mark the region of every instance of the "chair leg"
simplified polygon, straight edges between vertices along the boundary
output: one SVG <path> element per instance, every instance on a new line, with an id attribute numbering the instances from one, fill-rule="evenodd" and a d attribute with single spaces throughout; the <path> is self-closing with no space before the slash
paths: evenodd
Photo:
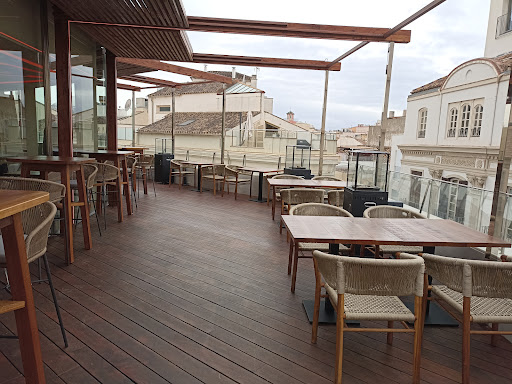
<path id="1" fill-rule="evenodd" d="M 293 256 L 294 242 L 293 240 L 291 241 L 290 242 L 289 256 L 288 267 L 288 275 L 292 274 L 291 273 L 292 265 Z"/>
<path id="2" fill-rule="evenodd" d="M 470 297 L 463 297 L 463 329 L 462 352 L 462 384 L 470 384 Z"/>
<path id="3" fill-rule="evenodd" d="M 313 258 L 314 266 L 314 270 L 316 282 L 315 287 L 315 296 L 314 311 L 312 329 L 312 343 L 316 344 L 317 340 L 318 328 L 319 318 L 319 314 L 321 295 L 321 276 L 317 266 L 316 259 Z M 325 299 L 328 300 L 328 298 Z"/>
<path id="4" fill-rule="evenodd" d="M 178 185 L 178 186 L 180 190 L 183 183 L 183 176 L 180 172 L 179 176 Z"/>
<path id="5" fill-rule="evenodd" d="M 102 236 L 100 223 L 99 220 L 98 213 L 95 207 L 95 215 L 99 232 L 99 235 Z M 92 202 L 92 203 L 96 208 L 96 206 L 92 190 L 89 190 L 90 194 L 90 198 Z M 89 194 L 87 194 L 87 202 L 89 205 Z"/>
<path id="6" fill-rule="evenodd" d="M 55 292 L 52 280 L 51 275 L 48 259 L 46 254 L 44 254 L 43 257 L 47 274 L 48 280 L 52 295 L 57 315 L 59 322 L 60 327 L 64 342 L 66 348 L 68 347 L 68 343 L 65 328 L 64 328 L 60 310 Z"/>
<path id="7" fill-rule="evenodd" d="M 222 188 L 221 197 L 225 196 L 224 195 L 225 187 L 226 182 L 225 184 L 225 179 L 224 177 L 222 184 Z M 228 196 L 229 194 L 229 182 L 228 184 Z"/>
<path id="8" fill-rule="evenodd" d="M 343 352 L 344 323 L 343 313 L 344 315 L 344 295 L 338 295 L 337 315 L 336 332 L 336 352 L 335 375 L 335 384 L 342 384 L 342 374 Z M 327 301 L 330 298 L 326 298 Z"/>
<path id="9" fill-rule="evenodd" d="M 235 182 L 235 190 L 234 195 L 236 201 L 237 199 L 237 194 L 238 182 Z"/>
<path id="10" fill-rule="evenodd" d="M 392 345 L 393 343 L 393 332 L 388 332 L 387 335 L 387 343 L 388 345 Z M 388 328 L 392 329 L 394 326 L 394 322 L 392 321 L 388 321 Z"/>
<path id="11" fill-rule="evenodd" d="M 153 188 L 155 197 L 156 197 L 156 193 L 155 180 L 155 170 L 153 167 L 152 182 Z"/>
<path id="12" fill-rule="evenodd" d="M 416 319 L 414 325 L 415 330 L 414 337 L 413 365 L 413 384 L 420 384 L 421 353 L 421 349 L 423 328 L 423 318 L 422 313 L 423 309 L 423 298 L 415 296 L 415 315 Z"/>

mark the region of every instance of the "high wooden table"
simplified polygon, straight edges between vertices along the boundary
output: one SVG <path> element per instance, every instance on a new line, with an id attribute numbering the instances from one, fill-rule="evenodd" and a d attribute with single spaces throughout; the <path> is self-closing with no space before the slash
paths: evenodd
<path id="1" fill-rule="evenodd" d="M 75 152 L 79 154 L 86 154 L 94 158 L 99 162 L 112 161 L 116 167 L 120 170 L 122 169 L 122 176 L 119 170 L 116 187 L 119 198 L 119 202 L 117 203 L 118 213 L 118 223 L 123 221 L 122 190 L 123 188 L 124 190 L 128 216 L 132 214 L 131 193 L 129 187 L 129 178 L 127 166 L 126 156 L 135 154 L 133 151 L 109 150 L 86 151 L 84 150 Z M 97 199 L 98 207 L 99 207 L 98 212 L 101 212 L 101 199 Z"/>
<path id="2" fill-rule="evenodd" d="M 124 151 L 131 151 L 137 154 L 144 154 L 144 151 L 150 149 L 147 147 L 127 146 L 124 146 L 120 148 L 119 149 L 119 150 Z"/>
<path id="3" fill-rule="evenodd" d="M 282 171 L 282 170 L 271 169 L 255 167 L 243 167 L 240 170 L 251 173 L 251 175 L 250 198 L 252 195 L 252 180 L 254 173 L 258 173 L 258 196 L 256 200 L 252 200 L 252 201 L 256 201 L 261 203 L 264 202 L 262 193 L 264 180 L 264 175 L 267 174 L 278 173 Z"/>
<path id="4" fill-rule="evenodd" d="M 6 190 L 0 190 L 0 228 L 6 256 L 6 261 L 13 302 L 0 301 L 0 313 L 6 312 L 10 309 L 14 310 L 19 341 L 21 355 L 26 383 L 45 383 L 44 371 L 32 289 L 25 245 L 24 234 L 22 223 L 21 212 L 38 205 L 49 200 L 49 194 L 45 192 Z M 11 308 L 6 307 L 10 304 Z"/>
<path id="5" fill-rule="evenodd" d="M 299 187 L 304 188 L 315 188 L 338 189 L 343 189 L 347 186 L 345 181 L 338 181 L 303 179 L 276 179 L 270 178 L 267 179 L 268 185 L 268 190 L 267 205 L 269 204 L 269 200 L 271 191 L 272 191 L 272 219 L 274 220 L 275 216 L 276 188 L 295 188 Z"/>
<path id="6" fill-rule="evenodd" d="M 295 216 L 286 215 L 282 218 L 291 238 L 290 243 L 290 257 L 293 262 L 292 284 L 291 289 L 294 293 L 297 272 L 298 252 L 298 242 L 330 243 L 330 253 L 339 254 L 339 244 L 380 245 L 395 245 L 422 246 L 425 253 L 435 253 L 435 246 L 470 247 L 511 247 L 511 244 L 500 239 L 477 231 L 450 220 L 432 219 L 413 219 L 357 218 L 318 216 Z M 427 313 L 426 324 L 437 325 L 445 325 L 445 319 L 438 320 L 433 317 L 449 316 L 431 304 L 431 311 Z M 308 312 L 310 303 L 305 301 L 304 306 Z"/>
<path id="7" fill-rule="evenodd" d="M 204 162 L 198 161 L 200 162 L 188 161 L 182 161 L 182 164 L 185 165 L 195 166 L 197 169 L 197 176 L 196 187 L 194 191 L 200 192 L 201 188 L 201 180 L 202 166 L 209 165 L 213 165 L 213 163 L 209 162 Z"/>
<path id="8" fill-rule="evenodd" d="M 73 238 L 73 227 L 72 223 L 73 215 L 72 209 L 76 206 L 80 207 L 81 211 L 84 245 L 87 250 L 92 247 L 92 242 L 90 229 L 89 210 L 87 199 L 86 183 L 84 178 L 82 164 L 93 163 L 94 159 L 79 157 L 47 156 L 23 156 L 19 157 L 8 157 L 7 161 L 21 163 L 21 177 L 30 177 L 30 171 L 40 171 L 43 178 L 46 180 L 49 172 L 58 172 L 61 176 L 61 183 L 65 186 L 66 192 L 63 205 L 65 224 L 66 250 L 66 260 L 68 264 L 74 263 Z M 79 201 L 73 201 L 73 195 L 70 183 L 71 174 L 74 170 L 76 172 Z"/>

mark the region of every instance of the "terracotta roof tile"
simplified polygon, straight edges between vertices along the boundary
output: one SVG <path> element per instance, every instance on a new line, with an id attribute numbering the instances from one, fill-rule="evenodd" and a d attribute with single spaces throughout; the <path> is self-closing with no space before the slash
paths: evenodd
<path id="1" fill-rule="evenodd" d="M 221 133 L 222 113 L 218 112 L 175 112 L 175 134 L 204 135 L 218 135 Z M 162 119 L 158 121 L 139 129 L 138 133 L 153 133 L 170 134 L 171 130 L 172 120 L 171 122 L 172 115 L 168 114 Z M 226 119 L 225 126 L 227 130 L 239 125 L 241 115 L 237 112 L 226 112 Z M 242 121 L 245 121 L 247 113 L 242 113 Z"/>

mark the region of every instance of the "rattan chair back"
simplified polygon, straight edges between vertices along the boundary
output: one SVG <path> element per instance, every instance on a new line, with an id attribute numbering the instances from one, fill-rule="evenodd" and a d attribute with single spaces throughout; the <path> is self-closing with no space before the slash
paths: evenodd
<path id="1" fill-rule="evenodd" d="M 343 206 L 344 198 L 344 190 L 340 189 L 342 190 L 331 190 L 327 192 L 328 202 L 329 204 L 337 207 L 341 207 Z"/>
<path id="2" fill-rule="evenodd" d="M 326 204 L 320 203 L 304 203 L 292 207 L 289 214 L 291 215 L 310 216 L 331 216 L 350 217 L 354 217 L 351 213 L 341 208 L 334 206 Z"/>
<path id="3" fill-rule="evenodd" d="M 316 176 L 311 179 L 313 180 L 318 180 L 335 181 L 342 181 L 341 179 L 331 176 Z"/>
<path id="4" fill-rule="evenodd" d="M 281 199 L 284 204 L 295 205 L 305 203 L 323 203 L 324 199 L 324 195 L 325 191 L 323 189 L 301 188 L 294 188 L 290 189 L 283 189 L 280 191 L 281 195 Z"/>
<path id="5" fill-rule="evenodd" d="M 101 184 L 102 183 L 115 181 L 118 178 L 119 174 L 119 169 L 116 167 L 112 165 L 105 163 L 96 163 L 94 164 L 98 169 L 96 176 L 96 182 Z"/>
<path id="6" fill-rule="evenodd" d="M 426 216 L 406 208 L 392 206 L 386 205 L 382 205 L 378 206 L 374 206 L 366 209 L 363 213 L 363 217 L 368 218 L 411 218 L 426 219 Z"/>
<path id="7" fill-rule="evenodd" d="M 62 184 L 50 181 L 30 178 L 12 177 L 0 177 L 0 189 L 19 190 L 41 191 L 49 193 L 49 201 L 54 203 L 59 202 L 64 198 L 66 190 L 64 185 Z"/>
<path id="8" fill-rule="evenodd" d="M 272 179 L 304 179 L 303 177 L 295 175 L 287 174 L 279 174 L 274 176 L 273 175 Z"/>

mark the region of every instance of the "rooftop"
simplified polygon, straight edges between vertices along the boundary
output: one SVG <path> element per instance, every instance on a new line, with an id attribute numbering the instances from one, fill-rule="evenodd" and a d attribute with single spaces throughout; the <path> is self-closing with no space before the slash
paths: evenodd
<path id="1" fill-rule="evenodd" d="M 296 294 L 290 294 L 290 278 L 286 272 L 288 244 L 271 220 L 268 206 L 239 197 L 236 202 L 232 194 L 221 197 L 157 184 L 157 197 L 141 194 L 136 213 L 120 224 L 111 208 L 107 209 L 108 228 L 100 238 L 95 225 L 91 225 L 94 245 L 90 251 L 83 250 L 82 236 L 75 236 L 76 262 L 67 267 L 63 260 L 64 240 L 60 237 L 50 237 L 48 257 L 69 341 L 69 347 L 64 349 L 48 284 L 33 284 L 46 375 L 48 383 L 184 383 L 291 383 L 328 384 L 332 382 L 335 358 L 335 326 L 320 325 L 318 344 L 310 344 L 311 328 L 302 309 L 302 299 L 312 299 L 314 288 L 312 260 L 303 258 L 299 264 Z M 344 366 L 344 382 L 351 384 L 374 383 L 411 383 L 412 335 L 395 334 L 393 347 L 386 344 L 386 335 L 378 333 L 347 333 L 345 337 Z M 453 384 L 460 382 L 461 328 L 426 327 L 422 357 L 422 383 Z M 498 337 L 498 347 L 492 347 L 486 335 L 472 335 L 472 384 L 509 384 L 512 379 L 512 346 L 502 337 Z M 18 340 L 2 339 L 0 343 L 0 383 L 22 383 Z M 0 335 L 12 335 L 16 329 L 13 313 L 0 316 Z M 9 295 L 1 289 L 0 300 Z M 32 273 L 37 274 L 37 265 L 32 265 Z M 363 322 L 362 326 L 372 326 L 371 322 Z"/>

